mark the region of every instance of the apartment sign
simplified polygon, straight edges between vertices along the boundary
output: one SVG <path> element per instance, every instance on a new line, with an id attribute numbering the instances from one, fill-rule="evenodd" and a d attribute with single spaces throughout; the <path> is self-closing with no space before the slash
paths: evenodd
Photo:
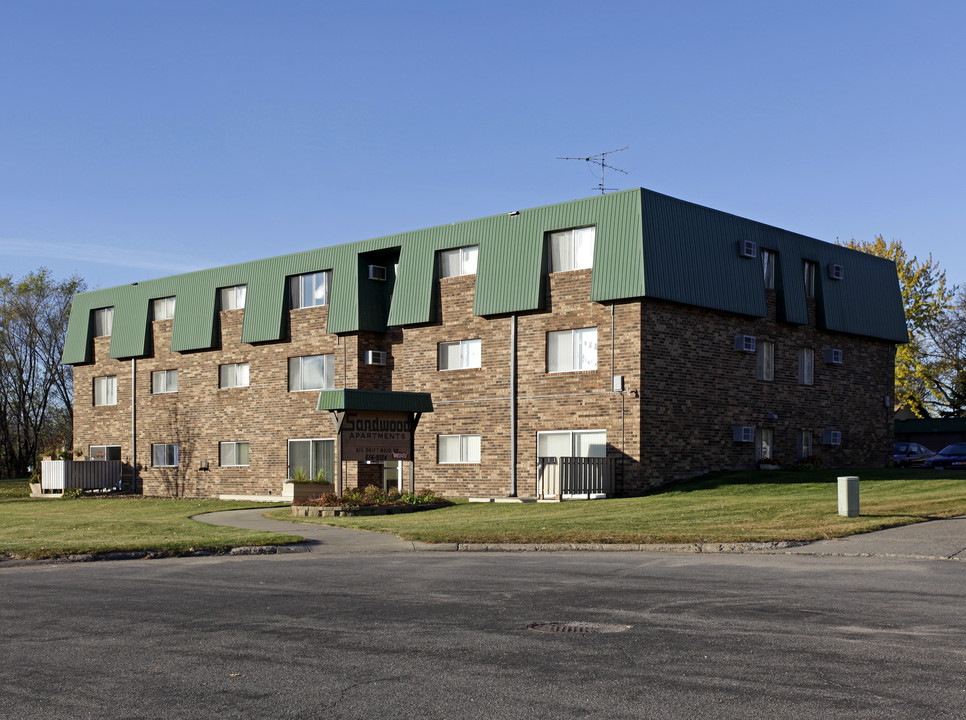
<path id="1" fill-rule="evenodd" d="M 385 463 L 412 460 L 413 436 L 412 413 L 404 412 L 376 411 L 356 411 L 346 410 L 341 424 L 339 434 L 341 446 L 341 459 L 380 463 Z"/>

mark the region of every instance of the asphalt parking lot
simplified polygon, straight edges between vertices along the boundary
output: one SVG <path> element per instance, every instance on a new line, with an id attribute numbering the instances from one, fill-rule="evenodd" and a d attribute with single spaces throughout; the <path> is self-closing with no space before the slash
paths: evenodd
<path id="1" fill-rule="evenodd" d="M 960 561 L 854 555 L 537 552 L 330 551 L 323 553 L 31 565 L 0 568 L 0 716 L 12 718 L 318 718 L 642 718 L 784 718 L 851 717 L 960 718 L 966 716 L 966 610 L 966 564 Z M 574 623 L 559 628 L 588 632 L 541 632 L 528 628 L 532 623 Z"/>

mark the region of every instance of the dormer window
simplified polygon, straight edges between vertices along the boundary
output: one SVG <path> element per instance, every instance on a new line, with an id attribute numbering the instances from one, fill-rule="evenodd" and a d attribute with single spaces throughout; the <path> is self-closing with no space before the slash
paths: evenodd
<path id="1" fill-rule="evenodd" d="M 478 245 L 464 247 L 439 252 L 439 268 L 440 278 L 445 278 L 476 274 L 478 261 Z"/>
<path id="2" fill-rule="evenodd" d="M 175 295 L 170 297 L 160 298 L 153 300 L 153 320 L 156 321 L 172 319 L 175 311 Z"/>
<path id="3" fill-rule="evenodd" d="M 592 268 L 593 264 L 595 237 L 595 226 L 580 228 L 575 228 L 551 233 L 549 237 L 550 253 L 550 272 L 553 273 Z"/>
<path id="4" fill-rule="evenodd" d="M 816 262 L 805 260 L 803 265 L 804 271 L 804 285 L 806 298 L 811 299 L 815 297 L 815 283 L 817 264 Z"/>
<path id="5" fill-rule="evenodd" d="M 303 274 L 290 278 L 290 289 L 291 307 L 294 309 L 328 305 L 331 285 L 331 271 L 325 271 Z"/>
<path id="6" fill-rule="evenodd" d="M 113 306 L 96 310 L 94 312 L 95 337 L 110 337 L 112 333 L 114 310 Z"/>
<path id="7" fill-rule="evenodd" d="M 764 286 L 766 290 L 771 290 L 775 289 L 775 271 L 776 255 L 773 251 L 762 249 L 761 254 L 764 282 Z"/>
<path id="8" fill-rule="evenodd" d="M 222 311 L 244 309 L 245 305 L 247 285 L 238 285 L 236 286 L 222 288 L 220 292 L 221 308 Z"/>

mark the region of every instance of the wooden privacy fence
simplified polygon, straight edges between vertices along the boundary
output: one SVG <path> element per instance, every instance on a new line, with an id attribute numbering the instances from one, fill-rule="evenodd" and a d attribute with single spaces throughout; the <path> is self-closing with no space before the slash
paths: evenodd
<path id="1" fill-rule="evenodd" d="M 613 495 L 615 491 L 616 459 L 611 458 L 563 457 L 538 457 L 537 494 L 538 498 L 554 498 L 573 497 L 586 495 L 589 500 L 592 496 L 606 496 Z"/>
<path id="2" fill-rule="evenodd" d="M 41 485 L 44 492 L 76 488 L 87 490 L 107 490 L 120 489 L 122 461 L 83 461 L 43 460 Z"/>

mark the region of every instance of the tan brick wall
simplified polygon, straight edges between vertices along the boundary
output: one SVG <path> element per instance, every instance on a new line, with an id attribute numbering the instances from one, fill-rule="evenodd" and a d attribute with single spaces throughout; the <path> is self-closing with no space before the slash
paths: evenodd
<path id="1" fill-rule="evenodd" d="M 590 270 L 550 275 L 545 310 L 517 316 L 518 398 L 517 493 L 524 498 L 535 493 L 537 432 L 560 430 L 606 430 L 609 456 L 618 459 L 618 487 L 630 492 L 714 468 L 752 466 L 755 446 L 732 441 L 733 424 L 772 428 L 776 456 L 793 459 L 798 429 L 814 432 L 814 451 L 833 465 L 886 464 L 892 417 L 882 398 L 892 392 L 893 346 L 886 342 L 823 332 L 812 326 L 801 327 L 776 322 L 772 292 L 769 318 L 749 318 L 651 300 L 601 304 L 590 302 Z M 254 345 L 240 343 L 243 310 L 220 313 L 218 350 L 179 354 L 170 351 L 171 321 L 153 322 L 154 356 L 137 360 L 137 456 L 144 493 L 156 495 L 280 494 L 287 470 L 287 440 L 335 437 L 330 417 L 315 410 L 317 391 L 288 393 L 288 357 L 333 353 L 336 387 L 431 392 L 436 411 L 422 416 L 416 435 L 416 487 L 431 487 L 452 496 L 505 496 L 511 492 L 510 379 L 512 317 L 481 318 L 473 316 L 474 275 L 439 281 L 437 322 L 388 332 L 338 336 L 325 332 L 327 307 L 300 309 L 289 313 L 290 340 Z M 108 338 L 95 339 L 95 363 L 75 367 L 75 445 L 119 444 L 125 461 L 131 457 L 131 362 L 108 359 Z M 596 371 L 547 373 L 547 332 L 596 326 L 599 350 Z M 479 464 L 437 464 L 438 434 L 482 434 L 482 458 Z M 480 338 L 483 367 L 445 371 L 436 369 L 439 342 Z M 757 357 L 733 350 L 736 333 L 776 342 L 774 382 L 756 380 Z M 218 366 L 234 362 L 249 362 L 251 385 L 246 388 L 218 389 Z M 219 467 L 219 441 L 249 441 L 249 467 Z M 93 377 L 109 374 L 118 376 L 118 405 L 93 408 Z M 151 468 L 151 443 L 178 442 L 181 461 L 177 469 Z M 180 372 L 178 393 L 151 395 L 151 371 L 176 368 Z M 346 463 L 346 485 L 381 483 L 381 467 Z M 798 386 L 797 352 L 803 346 L 815 349 L 815 385 Z M 821 431 L 827 427 L 843 431 L 841 448 L 822 447 Z M 388 351 L 387 366 L 365 366 L 364 352 L 372 349 Z M 822 353 L 830 346 L 844 350 L 843 366 L 826 366 Z M 625 392 L 613 392 L 612 375 L 623 375 Z"/>

